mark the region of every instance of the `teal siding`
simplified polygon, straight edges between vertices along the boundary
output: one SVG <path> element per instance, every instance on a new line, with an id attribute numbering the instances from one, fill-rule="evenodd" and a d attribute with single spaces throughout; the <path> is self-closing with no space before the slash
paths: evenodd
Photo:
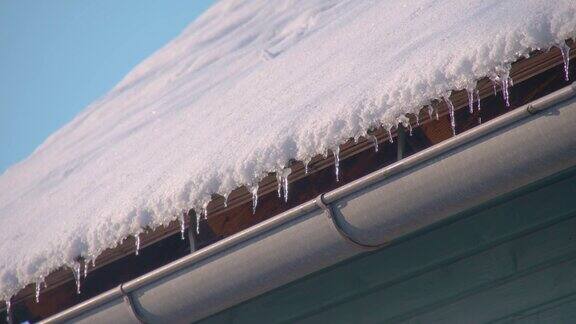
<path id="1" fill-rule="evenodd" d="M 453 217 L 451 221 L 416 233 L 384 249 L 352 259 L 309 276 L 222 312 L 202 321 L 204 323 L 272 323 L 291 322 L 314 323 L 375 323 L 380 322 L 439 323 L 513 322 L 538 323 L 575 323 L 576 316 L 576 170 L 570 170 L 542 181 Z"/>

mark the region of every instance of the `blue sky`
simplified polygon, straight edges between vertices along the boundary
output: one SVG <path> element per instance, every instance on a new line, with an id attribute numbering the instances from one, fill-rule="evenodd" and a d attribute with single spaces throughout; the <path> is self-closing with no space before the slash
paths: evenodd
<path id="1" fill-rule="evenodd" d="M 132 68 L 181 32 L 185 27 L 215 1 L 212 0 L 0 0 L 0 173 L 13 164 L 25 158 L 51 134 L 69 121 L 86 106 L 112 88 Z"/>

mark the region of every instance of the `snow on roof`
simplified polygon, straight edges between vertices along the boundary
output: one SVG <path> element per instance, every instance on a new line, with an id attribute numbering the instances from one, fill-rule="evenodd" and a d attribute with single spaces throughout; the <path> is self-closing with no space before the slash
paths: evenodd
<path id="1" fill-rule="evenodd" d="M 0 178 L 0 299 L 8 299 L 29 283 L 40 282 L 52 271 L 64 265 L 73 268 L 78 255 L 90 260 L 127 237 L 169 222 L 188 208 L 202 209 L 214 192 L 223 195 L 242 185 L 254 186 L 266 173 L 283 169 L 291 158 L 306 161 L 371 128 L 381 125 L 392 127 L 401 115 L 415 112 L 435 98 L 447 97 L 453 89 L 474 89 L 475 81 L 485 76 L 504 77 L 511 62 L 535 49 L 551 47 L 576 36 L 576 2 L 572 0 L 475 0 L 471 1 L 399 0 L 394 1 L 324 0 L 223 0 L 211 8 L 178 37 L 138 66 L 115 88 L 50 137 L 29 158 L 6 171 Z"/>

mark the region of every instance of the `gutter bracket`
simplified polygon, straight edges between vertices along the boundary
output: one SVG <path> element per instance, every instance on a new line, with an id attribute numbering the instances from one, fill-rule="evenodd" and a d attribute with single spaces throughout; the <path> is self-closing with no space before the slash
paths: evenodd
<path id="1" fill-rule="evenodd" d="M 125 284 L 123 283 L 119 285 L 119 289 L 122 295 L 124 302 L 126 305 L 129 311 L 137 322 L 143 324 L 147 324 L 147 323 L 143 318 L 137 311 L 137 310 L 134 305 L 130 292 L 125 291 L 123 285 Z"/>
<path id="2" fill-rule="evenodd" d="M 537 109 L 531 104 L 528 104 L 526 108 L 526 112 L 531 115 L 535 115 L 541 111 Z"/>
<path id="3" fill-rule="evenodd" d="M 315 200 L 316 205 L 325 212 L 326 215 L 331 221 L 338 234 L 346 240 L 354 245 L 366 250 L 371 250 L 380 248 L 389 244 L 387 242 L 380 244 L 370 244 L 361 242 L 344 231 L 344 230 L 340 225 L 329 203 L 326 202 L 324 198 L 324 194 L 320 194 Z"/>

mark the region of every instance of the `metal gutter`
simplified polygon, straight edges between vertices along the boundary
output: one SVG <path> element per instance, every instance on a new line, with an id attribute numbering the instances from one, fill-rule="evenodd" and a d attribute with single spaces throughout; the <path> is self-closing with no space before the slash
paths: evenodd
<path id="1" fill-rule="evenodd" d="M 493 120 L 332 191 L 210 246 L 46 319 L 43 323 L 78 322 L 136 323 L 141 322 L 194 322 L 311 273 L 332 265 L 376 246 L 383 246 L 400 237 L 418 230 L 486 201 L 572 166 L 576 165 L 576 82 L 564 88 Z"/>

